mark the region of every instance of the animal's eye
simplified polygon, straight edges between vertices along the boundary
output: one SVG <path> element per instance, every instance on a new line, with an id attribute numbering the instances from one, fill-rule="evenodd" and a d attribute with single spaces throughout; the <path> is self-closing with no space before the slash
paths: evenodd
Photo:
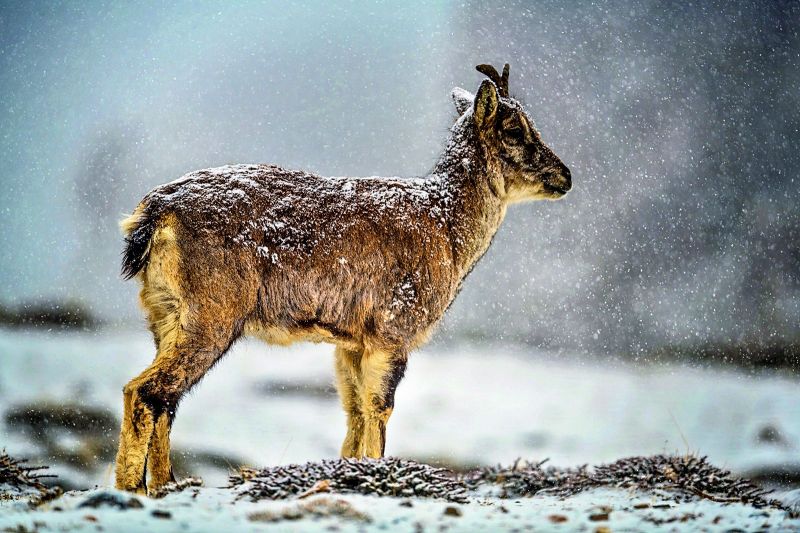
<path id="1" fill-rule="evenodd" d="M 510 136 L 516 138 L 521 138 L 523 134 L 523 131 L 521 127 L 516 126 L 516 127 L 509 128 L 505 130 L 505 133 Z"/>

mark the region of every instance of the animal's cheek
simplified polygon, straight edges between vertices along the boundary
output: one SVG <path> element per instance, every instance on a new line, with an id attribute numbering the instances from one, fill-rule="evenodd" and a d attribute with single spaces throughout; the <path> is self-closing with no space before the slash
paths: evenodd
<path id="1" fill-rule="evenodd" d="M 516 142 L 502 138 L 501 143 L 501 150 L 508 152 L 519 152 L 519 146 Z"/>
<path id="2" fill-rule="evenodd" d="M 515 146 L 511 146 L 504 143 L 501 147 L 500 154 L 502 158 L 510 162 L 519 161 L 521 160 L 520 155 L 520 150 Z"/>

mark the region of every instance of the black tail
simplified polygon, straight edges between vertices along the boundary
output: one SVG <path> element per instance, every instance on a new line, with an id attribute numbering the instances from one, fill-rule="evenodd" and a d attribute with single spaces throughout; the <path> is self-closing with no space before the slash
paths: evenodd
<path id="1" fill-rule="evenodd" d="M 143 269 L 148 262 L 150 250 L 150 242 L 156 226 L 154 218 L 149 214 L 146 208 L 138 217 L 134 224 L 125 237 L 125 247 L 122 254 L 123 255 L 121 272 L 124 279 L 131 279 Z"/>

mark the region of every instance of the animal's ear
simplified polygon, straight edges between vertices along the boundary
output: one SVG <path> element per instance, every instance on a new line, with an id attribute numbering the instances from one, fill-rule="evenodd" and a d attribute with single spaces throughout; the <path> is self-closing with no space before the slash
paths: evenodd
<path id="1" fill-rule="evenodd" d="M 477 95 L 474 101 L 474 115 L 476 124 L 480 130 L 492 126 L 497 115 L 497 112 L 499 99 L 496 85 L 491 80 L 484 80 L 479 87 Z"/>
<path id="2" fill-rule="evenodd" d="M 453 89 L 451 94 L 454 104 L 459 115 L 463 115 L 473 104 L 475 97 L 473 94 L 459 87 Z"/>

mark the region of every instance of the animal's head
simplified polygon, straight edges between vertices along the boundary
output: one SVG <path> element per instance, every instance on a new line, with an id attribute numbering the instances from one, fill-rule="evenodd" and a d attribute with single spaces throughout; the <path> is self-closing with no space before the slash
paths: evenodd
<path id="1" fill-rule="evenodd" d="M 571 174 L 568 168 L 542 140 L 539 133 L 519 102 L 508 95 L 509 64 L 505 64 L 502 75 L 489 65 L 480 65 L 476 67 L 478 71 L 489 77 L 481 83 L 476 96 L 458 87 L 452 92 L 453 99 L 460 116 L 470 112 L 471 116 L 464 119 L 473 121 L 479 143 L 492 172 L 498 173 L 503 178 L 506 197 L 510 202 L 545 199 L 555 200 L 564 196 L 571 187 Z"/>

